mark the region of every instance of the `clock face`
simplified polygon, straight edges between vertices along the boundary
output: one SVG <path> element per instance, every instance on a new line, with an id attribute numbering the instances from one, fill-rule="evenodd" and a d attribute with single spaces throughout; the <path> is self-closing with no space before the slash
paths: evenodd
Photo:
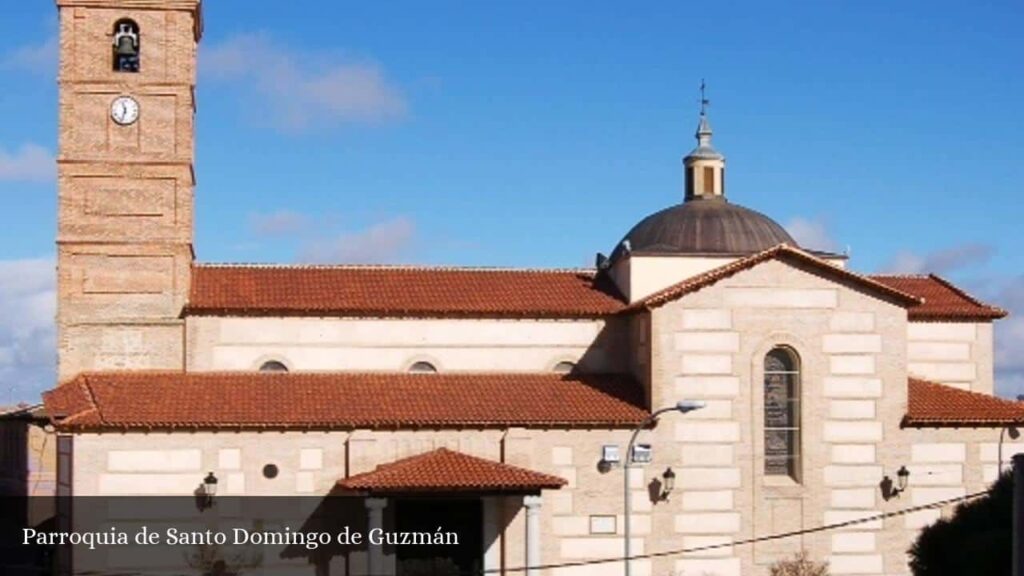
<path id="1" fill-rule="evenodd" d="M 118 125 L 128 125 L 132 124 L 138 119 L 139 113 L 139 106 L 137 101 L 133 98 L 129 96 L 122 96 L 117 98 L 112 102 L 111 109 L 111 117 Z"/>

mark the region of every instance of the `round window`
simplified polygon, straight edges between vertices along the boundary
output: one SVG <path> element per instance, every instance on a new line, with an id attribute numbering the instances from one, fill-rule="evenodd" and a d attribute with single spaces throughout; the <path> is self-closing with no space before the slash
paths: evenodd
<path id="1" fill-rule="evenodd" d="M 275 360 L 270 360 L 262 364 L 259 369 L 260 372 L 288 372 L 288 367 L 282 362 Z"/>
<path id="2" fill-rule="evenodd" d="M 276 477 L 279 472 L 278 467 L 274 464 L 266 464 L 262 470 L 263 476 L 268 479 L 272 479 Z"/>

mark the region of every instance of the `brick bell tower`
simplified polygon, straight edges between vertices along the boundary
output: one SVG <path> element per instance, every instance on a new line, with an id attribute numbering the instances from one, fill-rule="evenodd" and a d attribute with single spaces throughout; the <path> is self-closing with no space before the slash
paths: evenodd
<path id="1" fill-rule="evenodd" d="M 188 293 L 193 252 L 194 136 L 196 53 L 202 29 L 200 0 L 57 0 L 60 19 L 58 206 L 58 380 L 62 382 L 85 370 L 184 369 L 184 324 L 180 314 Z"/>

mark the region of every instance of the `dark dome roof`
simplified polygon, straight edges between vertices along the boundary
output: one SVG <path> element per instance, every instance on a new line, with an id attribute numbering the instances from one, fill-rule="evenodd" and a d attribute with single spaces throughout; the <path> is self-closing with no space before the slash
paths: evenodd
<path id="1" fill-rule="evenodd" d="M 721 198 L 702 198 L 698 197 L 652 214 L 645 218 L 631 229 L 613 251 L 612 259 L 619 257 L 625 249 L 622 243 L 628 240 L 631 252 L 691 254 L 718 254 L 741 255 L 757 253 L 782 243 L 798 246 L 782 226 L 763 214 L 729 202 Z"/>

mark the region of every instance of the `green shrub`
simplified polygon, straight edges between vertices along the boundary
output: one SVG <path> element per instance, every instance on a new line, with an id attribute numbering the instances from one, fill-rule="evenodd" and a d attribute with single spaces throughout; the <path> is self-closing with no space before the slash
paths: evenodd
<path id="1" fill-rule="evenodd" d="M 1012 576 L 1012 537 L 1013 481 L 1011 473 L 1005 473 L 993 484 L 988 495 L 957 505 L 953 517 L 941 519 L 922 530 L 918 538 L 909 551 L 911 557 L 910 566 L 915 576 Z"/>

